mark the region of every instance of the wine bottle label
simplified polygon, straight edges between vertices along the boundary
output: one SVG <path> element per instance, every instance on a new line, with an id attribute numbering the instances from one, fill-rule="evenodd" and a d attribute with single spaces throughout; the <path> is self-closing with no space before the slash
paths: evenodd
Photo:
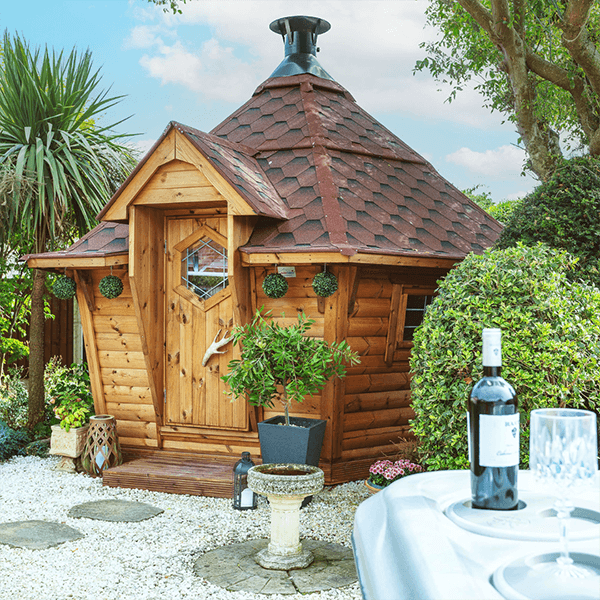
<path id="1" fill-rule="evenodd" d="M 487 467 L 504 467 L 515 466 L 519 464 L 519 413 L 510 415 L 479 415 L 479 465 Z"/>

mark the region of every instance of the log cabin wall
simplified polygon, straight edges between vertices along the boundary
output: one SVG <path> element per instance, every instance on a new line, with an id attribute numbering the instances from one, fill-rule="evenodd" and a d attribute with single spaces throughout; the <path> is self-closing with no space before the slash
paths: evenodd
<path id="1" fill-rule="evenodd" d="M 116 417 L 120 443 L 130 448 L 157 448 L 157 427 L 147 368 L 142 346 L 142 337 L 139 329 L 127 269 L 123 266 L 112 271 L 120 278 L 125 286 L 122 294 L 114 299 L 108 299 L 101 295 L 98 286 L 101 279 L 111 273 L 110 269 L 99 269 L 76 272 L 78 304 L 80 308 L 96 414 L 110 414 Z"/>

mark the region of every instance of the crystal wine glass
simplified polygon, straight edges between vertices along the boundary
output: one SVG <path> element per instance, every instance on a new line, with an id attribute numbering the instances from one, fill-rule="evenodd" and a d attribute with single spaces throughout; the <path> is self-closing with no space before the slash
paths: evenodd
<path id="1" fill-rule="evenodd" d="M 555 509 L 559 520 L 560 555 L 551 569 L 560 577 L 585 577 L 594 574 L 585 567 L 575 564 L 568 551 L 568 520 L 574 507 L 570 496 L 579 486 L 590 483 L 596 472 L 598 464 L 596 415 L 588 410 L 550 408 L 533 410 L 531 414 L 530 439 L 530 468 L 538 481 L 548 488 L 556 497 Z"/>

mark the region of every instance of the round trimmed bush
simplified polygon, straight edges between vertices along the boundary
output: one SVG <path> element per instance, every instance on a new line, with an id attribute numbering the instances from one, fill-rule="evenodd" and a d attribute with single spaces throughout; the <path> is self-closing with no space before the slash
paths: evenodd
<path id="1" fill-rule="evenodd" d="M 312 286 L 317 296 L 324 297 L 328 297 L 334 294 L 338 288 L 338 282 L 336 277 L 330 272 L 321 272 L 314 276 L 312 283 Z"/>
<path id="2" fill-rule="evenodd" d="M 517 393 L 521 418 L 521 468 L 527 468 L 529 455 L 529 414 L 534 408 L 563 406 L 597 411 L 600 404 L 600 290 L 591 285 L 569 280 L 568 275 L 576 266 L 576 259 L 570 254 L 540 245 L 534 247 L 518 246 L 502 250 L 488 250 L 482 255 L 470 254 L 440 282 L 438 294 L 427 310 L 421 327 L 416 330 L 410 365 L 413 376 L 411 381 L 412 403 L 416 416 L 411 423 L 423 454 L 423 461 L 430 469 L 449 469 L 468 468 L 466 411 L 468 398 L 474 383 L 483 375 L 481 334 L 483 328 L 500 328 L 502 332 L 503 377 L 513 385 Z"/>
<path id="3" fill-rule="evenodd" d="M 74 297 L 76 293 L 76 286 L 75 281 L 71 278 L 64 276 L 57 278 L 54 284 L 52 289 L 53 293 L 58 299 L 65 300 L 70 299 Z"/>
<path id="4" fill-rule="evenodd" d="M 552 176 L 519 202 L 505 221 L 506 225 L 496 245 L 499 249 L 513 246 L 520 242 L 531 246 L 541 242 L 551 247 L 568 251 L 579 258 L 579 263 L 571 275 L 590 282 L 600 288 L 600 161 L 597 157 L 585 156 L 561 161 Z"/>
<path id="5" fill-rule="evenodd" d="M 120 278 L 116 276 L 112 275 L 108 275 L 101 279 L 99 283 L 99 290 L 103 296 L 109 299 L 113 299 L 117 297 L 122 293 L 123 289 L 123 284 Z"/>
<path id="6" fill-rule="evenodd" d="M 266 276 L 262 285 L 264 293 L 269 297 L 274 299 L 283 297 L 287 293 L 289 286 L 285 277 L 278 273 L 271 273 Z"/>

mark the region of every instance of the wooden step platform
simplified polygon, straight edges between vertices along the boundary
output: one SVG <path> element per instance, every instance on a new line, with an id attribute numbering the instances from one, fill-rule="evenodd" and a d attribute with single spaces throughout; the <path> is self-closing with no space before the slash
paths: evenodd
<path id="1" fill-rule="evenodd" d="M 103 471 L 103 485 L 110 487 L 132 488 L 169 493 L 228 498 L 232 498 L 233 476 L 233 467 L 239 458 L 224 456 L 176 456 L 156 453 L 152 455 L 130 460 L 119 466 Z"/>

